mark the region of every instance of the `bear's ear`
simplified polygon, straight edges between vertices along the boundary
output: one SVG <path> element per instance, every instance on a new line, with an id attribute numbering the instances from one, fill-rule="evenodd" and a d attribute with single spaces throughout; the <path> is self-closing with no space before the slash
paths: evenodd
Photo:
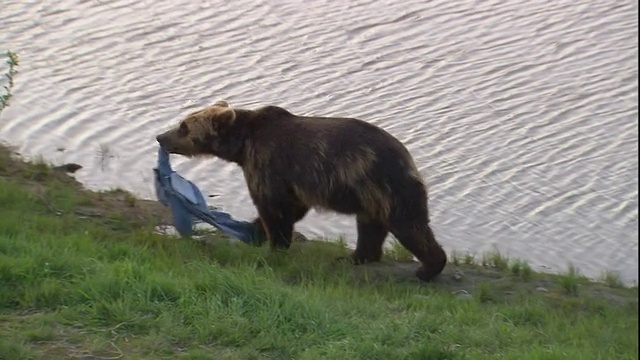
<path id="1" fill-rule="evenodd" d="M 225 107 L 230 108 L 230 107 L 229 103 L 223 100 L 219 100 L 214 103 L 214 106 Z"/>
<path id="2" fill-rule="evenodd" d="M 225 132 L 234 122 L 236 118 L 236 112 L 232 108 L 228 107 L 216 112 L 210 119 L 213 130 L 218 133 Z"/>

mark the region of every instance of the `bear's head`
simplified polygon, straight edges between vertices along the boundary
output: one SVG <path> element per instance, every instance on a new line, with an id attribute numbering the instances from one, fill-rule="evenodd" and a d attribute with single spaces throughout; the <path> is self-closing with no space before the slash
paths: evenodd
<path id="1" fill-rule="evenodd" d="M 156 139 L 162 148 L 169 153 L 178 154 L 190 157 L 205 155 L 212 155 L 228 160 L 233 161 L 241 145 L 230 133 L 236 119 L 236 113 L 225 101 L 219 101 L 215 104 L 189 114 L 181 121 L 177 127 L 158 135 Z"/>

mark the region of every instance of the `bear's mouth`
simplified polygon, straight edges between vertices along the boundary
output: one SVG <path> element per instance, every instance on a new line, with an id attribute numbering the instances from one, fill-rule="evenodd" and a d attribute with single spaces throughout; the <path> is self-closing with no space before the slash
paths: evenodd
<path id="1" fill-rule="evenodd" d="M 166 152 L 174 154 L 180 154 L 180 152 L 178 148 L 174 146 L 170 147 L 164 146 L 161 145 L 161 146 Z"/>
<path id="2" fill-rule="evenodd" d="M 171 131 L 164 133 L 157 136 L 156 139 L 162 149 L 169 153 L 179 154 L 179 149 L 177 145 L 172 140 L 172 136 Z"/>
<path id="3" fill-rule="evenodd" d="M 167 152 L 173 154 L 177 154 L 182 155 L 184 152 L 177 146 L 173 144 L 166 144 L 160 143 L 160 147 Z"/>

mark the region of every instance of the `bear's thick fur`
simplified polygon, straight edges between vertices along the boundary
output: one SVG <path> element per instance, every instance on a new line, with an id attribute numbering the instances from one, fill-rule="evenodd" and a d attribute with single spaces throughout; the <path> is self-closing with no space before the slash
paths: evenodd
<path id="1" fill-rule="evenodd" d="M 401 244 L 421 261 L 422 265 L 416 272 L 418 278 L 428 281 L 443 271 L 447 261 L 446 253 L 436 240 L 430 227 L 426 186 L 409 152 L 401 142 L 382 129 L 364 121 L 352 118 L 313 117 L 297 116 L 280 107 L 268 106 L 256 110 L 234 109 L 227 102 L 219 101 L 213 105 L 187 115 L 177 127 L 157 136 L 157 141 L 167 152 L 189 156 L 212 155 L 237 164 L 242 168 L 250 195 L 256 207 L 271 247 L 286 249 L 290 246 L 294 224 L 303 218 L 310 208 L 324 209 L 356 216 L 358 234 L 356 247 L 351 256 L 355 264 L 381 260 L 383 243 L 390 231 Z"/>

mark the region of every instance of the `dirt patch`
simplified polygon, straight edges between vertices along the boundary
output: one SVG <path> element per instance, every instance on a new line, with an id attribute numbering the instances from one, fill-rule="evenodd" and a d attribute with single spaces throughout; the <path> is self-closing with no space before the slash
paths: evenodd
<path id="1" fill-rule="evenodd" d="M 67 185 L 84 200 L 82 204 L 76 207 L 73 211 L 80 217 L 122 218 L 137 223 L 147 225 L 151 224 L 158 225 L 164 225 L 171 224 L 171 213 L 169 209 L 157 201 L 140 199 L 128 192 L 120 189 L 97 192 L 87 190 L 70 174 L 77 170 L 80 165 L 76 164 L 69 164 L 53 165 L 38 161 L 30 162 L 21 159 L 15 150 L 5 145 L 0 144 L 0 177 L 19 179 L 55 213 L 61 211 L 55 208 L 55 204 L 49 202 L 45 196 L 47 186 L 58 183 Z"/>
<path id="2" fill-rule="evenodd" d="M 523 278 L 513 273 L 508 269 L 501 269 L 494 267 L 475 264 L 470 265 L 462 264 L 457 265 L 449 263 L 442 273 L 430 282 L 422 282 L 415 277 L 414 272 L 420 263 L 413 261 L 400 261 L 386 260 L 381 262 L 362 265 L 354 267 L 354 275 L 368 283 L 392 281 L 411 284 L 417 286 L 431 287 L 437 290 L 449 291 L 459 299 L 463 300 L 478 298 L 482 301 L 508 301 L 532 294 L 536 294 L 551 298 L 565 298 L 570 297 L 603 300 L 623 306 L 638 306 L 638 300 L 637 293 L 624 288 L 612 288 L 603 283 L 594 282 L 583 279 L 578 279 L 577 289 L 574 293 L 567 291 L 557 274 L 533 273 L 530 278 Z"/>
<path id="3" fill-rule="evenodd" d="M 172 221 L 170 210 L 159 202 L 134 198 L 130 193 L 123 191 L 111 191 L 98 193 L 89 205 L 78 206 L 74 212 L 81 217 L 111 217 L 118 216 L 138 223 L 151 224 L 155 226 L 170 225 Z"/>

